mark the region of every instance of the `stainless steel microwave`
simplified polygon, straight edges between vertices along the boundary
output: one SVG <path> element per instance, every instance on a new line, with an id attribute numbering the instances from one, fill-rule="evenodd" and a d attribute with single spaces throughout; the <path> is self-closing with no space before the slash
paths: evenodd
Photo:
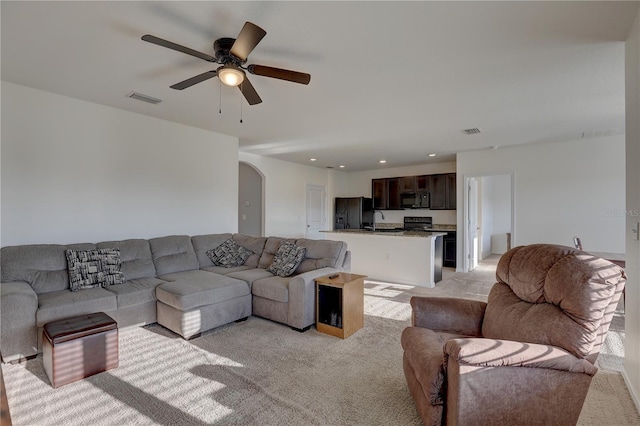
<path id="1" fill-rule="evenodd" d="M 405 209 L 417 209 L 421 208 L 426 209 L 430 207 L 429 198 L 429 193 L 426 191 L 421 191 L 417 192 L 410 192 L 401 194 L 401 207 Z"/>

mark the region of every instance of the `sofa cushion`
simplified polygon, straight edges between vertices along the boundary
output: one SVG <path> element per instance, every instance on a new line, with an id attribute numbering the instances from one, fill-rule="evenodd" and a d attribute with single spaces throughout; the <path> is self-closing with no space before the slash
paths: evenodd
<path id="1" fill-rule="evenodd" d="M 207 251 L 214 249 L 224 242 L 232 237 L 232 233 L 224 233 L 222 234 L 210 234 L 206 235 L 192 236 L 191 240 L 201 269 L 208 267 L 215 266 L 207 254 Z"/>
<path id="2" fill-rule="evenodd" d="M 128 281 L 120 285 L 114 286 L 109 286 L 105 289 L 112 293 L 116 296 L 117 304 L 118 309 L 139 305 L 150 302 L 154 302 L 156 300 L 155 289 L 158 285 L 167 282 L 153 277 L 148 277 Z"/>
<path id="3" fill-rule="evenodd" d="M 291 277 L 285 277 L 273 276 L 275 277 L 264 278 L 253 282 L 252 287 L 252 295 L 284 303 L 288 303 L 289 299 L 289 293 L 288 288 Z"/>
<path id="4" fill-rule="evenodd" d="M 168 236 L 149 240 L 149 243 L 153 257 L 153 261 L 158 275 L 162 275 L 175 272 L 199 269 L 199 265 L 191 240 L 190 236 Z"/>
<path id="5" fill-rule="evenodd" d="M 305 255 L 306 248 L 297 245 L 286 241 L 282 241 L 274 257 L 271 265 L 267 269 L 267 271 L 281 277 L 287 277 L 292 275 L 298 267 Z"/>
<path id="6" fill-rule="evenodd" d="M 156 287 L 156 296 L 158 301 L 182 311 L 186 311 L 197 307 L 209 305 L 222 302 L 240 297 L 250 295 L 248 284 L 240 280 L 233 278 L 201 271 L 193 271 L 209 275 L 209 277 L 200 276 L 193 274 L 190 279 L 181 280 L 163 283 Z"/>
<path id="7" fill-rule="evenodd" d="M 234 272 L 242 271 L 251 269 L 255 269 L 245 265 L 241 265 L 241 266 L 226 268 L 227 267 L 216 266 L 206 267 L 202 268 L 202 270 L 219 274 L 223 275 L 227 275 Z"/>
<path id="8" fill-rule="evenodd" d="M 341 268 L 347 251 L 347 243 L 340 241 L 303 239 L 296 240 L 296 244 L 306 248 L 305 258 L 302 261 L 297 270 L 297 274 L 327 267 Z"/>
<path id="9" fill-rule="evenodd" d="M 69 281 L 66 254 L 67 248 L 82 250 L 88 250 L 96 247 L 91 244 L 69 245 L 28 245 L 3 247 L 0 252 L 1 269 L 1 282 L 23 281 L 28 283 L 37 294 L 69 289 Z"/>
<path id="10" fill-rule="evenodd" d="M 253 252 L 241 246 L 232 239 L 228 239 L 217 247 L 206 252 L 213 264 L 217 266 L 230 267 L 242 266 Z"/>
<path id="11" fill-rule="evenodd" d="M 98 249 L 116 247 L 120 249 L 120 257 L 122 265 L 122 270 L 125 280 L 132 280 L 140 278 L 152 277 L 156 277 L 156 272 L 151 251 L 148 240 L 142 239 L 129 239 L 120 241 L 109 241 L 97 243 L 96 246 Z"/>
<path id="12" fill-rule="evenodd" d="M 92 288 L 81 291 L 73 292 L 66 290 L 45 293 L 38 296 L 38 301 L 39 307 L 36 313 L 36 326 L 41 327 L 49 322 L 70 317 L 98 312 L 107 312 L 117 310 L 116 296 L 112 293 L 103 288 Z"/>
<path id="13" fill-rule="evenodd" d="M 295 243 L 296 239 L 288 239 L 276 237 L 269 237 L 266 242 L 264 249 L 260 257 L 258 267 L 265 269 L 269 267 L 273 263 L 273 258 L 277 252 L 282 241 L 287 241 L 291 243 Z"/>
<path id="14" fill-rule="evenodd" d="M 228 276 L 242 280 L 249 284 L 251 284 L 257 280 L 265 278 L 273 277 L 274 275 L 266 270 L 261 268 L 252 268 L 244 270 L 237 271 L 226 274 Z"/>
<path id="15" fill-rule="evenodd" d="M 71 291 L 122 284 L 124 281 L 124 276 L 122 272 L 119 249 L 115 248 L 103 248 L 105 249 L 83 250 L 75 250 L 67 249 L 66 254 L 68 264 L 70 288 Z"/>
<path id="16" fill-rule="evenodd" d="M 251 251 L 252 255 L 249 257 L 245 263 L 245 265 L 251 268 L 257 267 L 260 256 L 264 249 L 267 238 L 265 237 L 257 237 L 238 234 L 234 234 L 232 238 L 237 243 L 241 246 Z"/>

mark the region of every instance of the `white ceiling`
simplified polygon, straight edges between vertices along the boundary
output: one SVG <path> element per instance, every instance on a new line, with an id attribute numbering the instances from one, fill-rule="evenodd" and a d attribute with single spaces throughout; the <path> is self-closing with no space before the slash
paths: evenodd
<path id="1" fill-rule="evenodd" d="M 624 133 L 624 42 L 638 8 L 637 2 L 126 2 L 1 2 L 1 73 L 2 80 L 239 137 L 242 151 L 323 167 L 345 165 L 347 172 L 451 160 L 456 152 L 531 143 L 573 140 L 586 136 Z M 267 35 L 251 54 L 248 62 L 311 73 L 309 86 L 249 75 L 264 103 L 254 106 L 242 105 L 244 123 L 240 123 L 240 92 L 210 80 L 178 92 L 168 86 L 216 67 L 208 62 L 139 40 L 146 33 L 213 55 L 212 42 L 219 37 L 235 37 L 246 20 L 265 28 Z M 126 97 L 132 90 L 164 100 L 156 106 Z M 483 133 L 467 136 L 461 129 L 479 127 Z M 439 155 L 434 159 L 426 156 L 433 152 Z"/>

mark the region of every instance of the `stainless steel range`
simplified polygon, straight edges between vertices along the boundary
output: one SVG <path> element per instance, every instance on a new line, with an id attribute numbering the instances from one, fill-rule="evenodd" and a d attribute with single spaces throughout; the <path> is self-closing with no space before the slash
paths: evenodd
<path id="1" fill-rule="evenodd" d="M 404 216 L 404 231 L 432 231 L 433 225 L 432 217 L 420 217 Z"/>

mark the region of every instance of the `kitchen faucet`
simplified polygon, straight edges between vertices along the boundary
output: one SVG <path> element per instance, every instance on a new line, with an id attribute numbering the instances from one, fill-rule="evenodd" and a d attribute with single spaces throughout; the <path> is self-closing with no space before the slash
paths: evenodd
<path id="1" fill-rule="evenodd" d="M 373 210 L 372 228 L 372 232 L 376 230 L 376 226 L 375 215 L 376 213 L 380 213 L 382 219 L 385 220 L 385 217 L 382 211 L 377 210 Z"/>

